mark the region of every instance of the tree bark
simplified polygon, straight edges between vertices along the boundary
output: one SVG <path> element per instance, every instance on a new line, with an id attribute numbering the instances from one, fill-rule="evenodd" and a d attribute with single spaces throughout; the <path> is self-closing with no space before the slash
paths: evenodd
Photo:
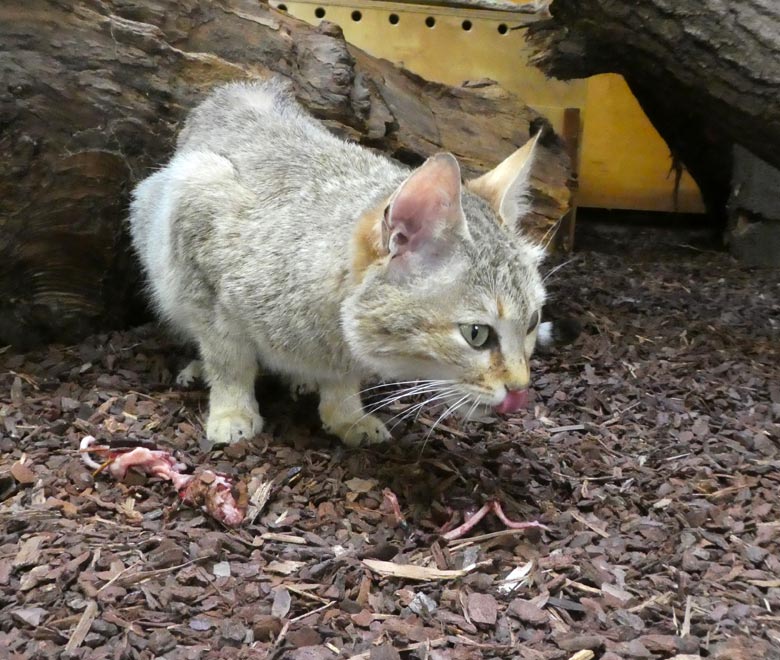
<path id="1" fill-rule="evenodd" d="M 0 342 L 25 346 L 49 340 L 70 341 L 99 328 L 122 326 L 142 319 L 141 286 L 123 227 L 131 187 L 170 156 L 176 131 L 187 112 L 213 85 L 228 80 L 281 74 L 292 80 L 299 100 L 337 132 L 414 165 L 439 149 L 454 152 L 470 176 L 495 164 L 528 138 L 530 125 L 539 116 L 494 84 L 455 88 L 431 83 L 346 45 L 338 27 L 324 23 L 318 30 L 251 0 L 28 0 L 0 5 L 0 227 Z M 568 210 L 568 157 L 552 134 L 536 169 L 535 214 L 530 225 L 538 234 L 544 232 Z"/>
<path id="2" fill-rule="evenodd" d="M 780 167 L 780 3 L 776 0 L 554 0 L 549 8 L 553 18 L 530 25 L 528 36 L 537 53 L 533 61 L 547 74 L 560 79 L 580 78 L 609 71 L 622 74 L 650 119 L 670 147 L 674 160 L 685 165 L 700 187 L 708 209 L 721 217 L 728 199 L 733 145 L 738 143 L 775 167 Z"/>

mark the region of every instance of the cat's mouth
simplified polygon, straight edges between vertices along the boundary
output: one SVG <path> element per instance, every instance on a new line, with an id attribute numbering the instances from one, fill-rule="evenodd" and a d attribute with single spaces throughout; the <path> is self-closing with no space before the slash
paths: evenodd
<path id="1" fill-rule="evenodd" d="M 508 390 L 503 400 L 497 405 L 493 407 L 494 411 L 500 414 L 505 414 L 512 413 L 527 407 L 529 399 L 528 388 L 516 390 Z"/>
<path id="2" fill-rule="evenodd" d="M 529 391 L 527 388 L 512 390 L 505 390 L 505 394 L 498 404 L 494 403 L 497 397 L 491 397 L 493 401 L 484 401 L 484 395 L 474 397 L 475 401 L 471 408 L 465 410 L 455 410 L 456 414 L 460 417 L 467 420 L 477 419 L 486 416 L 490 417 L 495 414 L 505 415 L 513 413 L 527 408 L 530 400 Z"/>

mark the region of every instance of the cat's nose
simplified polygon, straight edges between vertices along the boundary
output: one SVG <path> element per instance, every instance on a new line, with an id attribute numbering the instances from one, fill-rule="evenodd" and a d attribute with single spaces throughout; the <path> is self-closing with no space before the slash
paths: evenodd
<path id="1" fill-rule="evenodd" d="M 528 403 L 528 389 L 518 389 L 516 390 L 507 390 L 505 397 L 494 409 L 498 414 L 507 414 L 521 409 L 527 407 Z"/>

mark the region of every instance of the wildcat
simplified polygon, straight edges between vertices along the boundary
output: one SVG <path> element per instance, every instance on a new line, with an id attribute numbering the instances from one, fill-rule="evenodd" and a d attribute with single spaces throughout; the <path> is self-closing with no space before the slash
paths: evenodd
<path id="1" fill-rule="evenodd" d="M 538 268 L 544 250 L 523 237 L 519 229 L 528 210 L 526 196 L 536 142 L 534 138 L 485 175 L 462 184 L 459 162 L 449 153 L 438 153 L 414 170 L 333 135 L 298 104 L 281 79 L 223 85 L 192 111 L 178 138 L 175 154 L 167 165 L 140 183 L 134 191 L 129 221 L 133 244 L 148 279 L 151 296 L 160 316 L 198 346 L 210 393 L 206 435 L 214 443 L 228 443 L 260 432 L 263 424 L 253 390 L 259 364 L 295 381 L 315 382 L 320 396 L 319 413 L 325 428 L 349 445 L 387 440 L 390 434 L 379 417 L 364 412 L 359 395 L 361 384 L 372 380 L 423 381 L 416 391 L 432 393 L 452 408 L 491 408 L 503 414 L 525 406 L 531 354 L 537 340 L 545 292 Z M 547 323 L 541 339 L 551 342 L 554 329 Z"/>

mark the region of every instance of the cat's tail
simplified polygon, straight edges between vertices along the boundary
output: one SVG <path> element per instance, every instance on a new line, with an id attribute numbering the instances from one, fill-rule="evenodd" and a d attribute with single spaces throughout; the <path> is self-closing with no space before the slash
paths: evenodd
<path id="1" fill-rule="evenodd" d="M 550 352 L 555 348 L 573 343 L 578 337 L 582 329 L 581 323 L 575 319 L 567 318 L 569 319 L 560 319 L 541 323 L 537 332 L 536 347 L 545 352 Z"/>

